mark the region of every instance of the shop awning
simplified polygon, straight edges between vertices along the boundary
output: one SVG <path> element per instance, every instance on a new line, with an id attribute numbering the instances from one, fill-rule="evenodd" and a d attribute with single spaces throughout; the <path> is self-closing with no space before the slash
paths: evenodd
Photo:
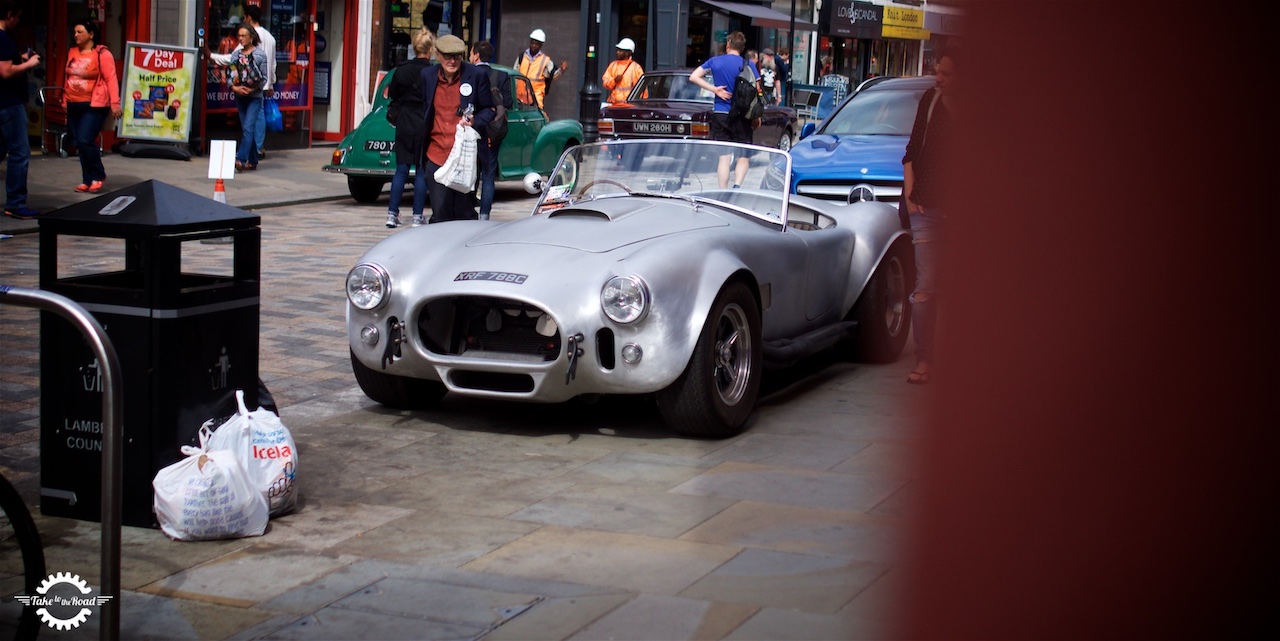
<path id="1" fill-rule="evenodd" d="M 785 31 L 790 28 L 791 16 L 762 5 L 714 0 L 700 0 L 705 4 L 721 9 L 725 11 L 750 17 L 752 26 L 780 29 Z M 797 18 L 795 25 L 796 31 L 817 31 L 817 25 Z"/>

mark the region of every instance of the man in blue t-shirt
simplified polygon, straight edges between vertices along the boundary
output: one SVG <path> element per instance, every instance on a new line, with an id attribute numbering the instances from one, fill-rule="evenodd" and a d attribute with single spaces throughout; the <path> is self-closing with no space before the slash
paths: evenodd
<path id="1" fill-rule="evenodd" d="M 745 49 L 746 42 L 745 35 L 738 31 L 727 36 L 726 53 L 710 58 L 690 74 L 690 83 L 712 92 L 715 96 L 710 132 L 712 140 L 750 144 L 752 140 L 752 123 L 745 118 L 729 116 L 732 93 L 736 78 L 745 63 L 742 53 Z M 721 155 L 717 172 L 720 188 L 728 187 L 730 167 L 734 154 Z M 734 188 L 740 187 L 749 168 L 749 159 L 740 153 L 734 168 Z"/>
<path id="2" fill-rule="evenodd" d="M 39 213 L 27 207 L 27 179 L 30 154 L 26 105 L 28 101 L 27 71 L 40 63 L 39 56 L 30 51 L 21 53 L 8 31 L 17 26 L 22 13 L 22 5 L 12 0 L 0 0 L 0 148 L 8 157 L 6 180 L 7 197 L 4 209 L 5 214 L 15 218 L 28 219 L 36 217 Z"/>

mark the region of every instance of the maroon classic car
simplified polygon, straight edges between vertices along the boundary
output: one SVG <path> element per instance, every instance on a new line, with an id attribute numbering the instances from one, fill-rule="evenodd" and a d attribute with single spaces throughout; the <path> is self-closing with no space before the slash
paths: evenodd
<path id="1" fill-rule="evenodd" d="M 713 94 L 689 82 L 690 68 L 646 72 L 633 90 L 627 102 L 608 105 L 602 109 L 598 125 L 600 139 L 663 138 L 710 138 L 710 116 L 713 110 Z M 798 131 L 796 111 L 792 108 L 771 105 L 766 107 L 760 126 L 753 132 L 753 143 L 789 151 Z"/>

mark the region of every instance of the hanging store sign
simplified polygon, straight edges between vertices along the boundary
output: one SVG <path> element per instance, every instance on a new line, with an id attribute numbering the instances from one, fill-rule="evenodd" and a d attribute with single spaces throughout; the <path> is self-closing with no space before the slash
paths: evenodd
<path id="1" fill-rule="evenodd" d="M 189 141 L 198 50 L 171 46 L 132 42 L 127 42 L 126 47 L 122 97 L 123 114 L 121 119 L 119 137 L 131 139 L 182 142 Z"/>
<path id="2" fill-rule="evenodd" d="M 925 18 L 925 12 L 921 10 L 886 5 L 883 9 L 883 19 L 882 36 L 886 38 L 893 38 L 919 40 L 928 40 L 931 34 L 924 28 Z"/>
<path id="3" fill-rule="evenodd" d="M 824 3 L 820 10 L 820 23 L 826 28 L 825 35 L 837 37 L 864 39 L 879 39 L 882 34 L 883 16 L 885 7 L 868 2 L 861 2 L 850 0 L 836 0 L 830 3 Z"/>

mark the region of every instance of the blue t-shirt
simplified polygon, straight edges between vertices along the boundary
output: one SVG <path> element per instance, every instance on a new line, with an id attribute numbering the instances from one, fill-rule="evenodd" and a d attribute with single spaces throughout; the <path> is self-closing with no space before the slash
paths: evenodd
<path id="1" fill-rule="evenodd" d="M 724 86 L 731 94 L 734 87 L 734 81 L 743 66 L 744 58 L 736 53 L 726 53 L 711 58 L 704 62 L 701 67 L 710 71 L 712 84 L 717 87 Z M 714 113 L 726 113 L 730 112 L 730 102 L 717 96 L 714 100 Z M 753 63 L 749 65 L 757 78 L 759 77 L 757 66 Z"/>
<path id="2" fill-rule="evenodd" d="M 0 79 L 0 108 L 6 108 L 27 103 L 29 98 L 27 83 L 27 73 L 23 72 L 7 79 Z M 18 48 L 15 42 L 4 30 L 0 28 L 0 60 L 7 60 L 14 64 L 21 64 Z"/>

